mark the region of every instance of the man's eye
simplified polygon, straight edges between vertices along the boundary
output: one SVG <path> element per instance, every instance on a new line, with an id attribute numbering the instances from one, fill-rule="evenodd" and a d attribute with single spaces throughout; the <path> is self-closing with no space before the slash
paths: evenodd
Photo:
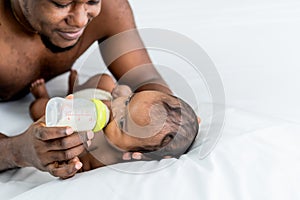
<path id="1" fill-rule="evenodd" d="M 96 5 L 100 3 L 101 1 L 102 0 L 92 1 L 93 0 L 87 2 L 88 5 Z"/>
<path id="2" fill-rule="evenodd" d="M 59 8 L 66 8 L 70 5 L 71 5 L 72 2 L 65 4 L 61 4 L 54 1 L 52 1 L 55 6 Z"/>

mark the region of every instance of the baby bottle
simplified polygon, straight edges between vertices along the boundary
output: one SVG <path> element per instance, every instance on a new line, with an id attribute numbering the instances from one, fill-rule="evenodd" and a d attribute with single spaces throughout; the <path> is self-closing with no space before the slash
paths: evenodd
<path id="1" fill-rule="evenodd" d="M 109 110 L 105 104 L 101 101 L 97 99 L 93 99 L 89 100 L 81 98 L 67 99 L 59 97 L 54 97 L 49 100 L 46 107 L 46 112 L 45 116 L 46 120 L 46 127 L 61 126 L 67 126 L 72 127 L 74 131 L 84 131 L 91 130 L 97 132 L 103 129 L 108 122 L 110 114 Z"/>

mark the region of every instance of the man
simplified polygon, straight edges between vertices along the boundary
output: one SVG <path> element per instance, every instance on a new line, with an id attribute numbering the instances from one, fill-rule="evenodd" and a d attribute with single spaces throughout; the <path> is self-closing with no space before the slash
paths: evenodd
<path id="1" fill-rule="evenodd" d="M 127 0 L 0 0 L 0 7 L 0 101 L 7 101 L 17 99 L 27 94 L 31 83 L 40 78 L 47 81 L 71 69 L 72 65 L 81 54 L 95 41 L 101 42 L 106 39 L 125 31 L 135 29 L 135 24 L 130 7 Z M 71 177 L 83 166 L 78 157 L 84 150 L 84 145 L 92 139 L 94 135 L 89 132 L 75 134 L 71 128 L 63 127 L 46 128 L 43 118 L 33 124 L 23 133 L 14 137 L 8 137 L 0 133 L 0 170 L 4 170 L 17 167 L 33 166 L 43 171 L 47 171 L 58 177 Z M 159 75 L 153 67 L 145 49 L 141 48 L 142 44 L 138 35 L 134 31 L 130 37 L 121 37 L 100 47 L 102 55 L 114 77 L 118 80 L 129 72 L 141 66 L 147 66 L 147 77 L 141 78 L 140 73 L 134 73 L 124 78 L 124 83 L 134 87 L 141 86 L 138 90 L 152 89 L 170 92 L 168 88 L 156 83 L 163 83 Z M 134 51 L 124 53 L 115 59 L 111 59 L 113 53 L 129 45 L 136 47 Z M 57 168 L 57 162 L 63 163 Z"/>

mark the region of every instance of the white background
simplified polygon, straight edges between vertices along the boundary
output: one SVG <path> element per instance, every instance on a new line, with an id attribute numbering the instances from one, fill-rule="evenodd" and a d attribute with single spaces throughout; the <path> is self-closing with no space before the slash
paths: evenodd
<path id="1" fill-rule="evenodd" d="M 30 200 L 37 199 L 151 199 L 180 199 L 231 200 L 258 199 L 265 200 L 284 199 L 299 200 L 300 165 L 299 136 L 300 126 L 296 124 L 300 121 L 299 90 L 299 69 L 300 2 L 291 0 L 181 0 L 130 0 L 136 17 L 137 25 L 142 28 L 165 28 L 183 34 L 197 42 L 207 53 L 216 65 L 224 84 L 226 99 L 226 121 L 222 137 L 214 150 L 204 159 L 199 159 L 199 151 L 197 147 L 182 157 L 169 167 L 156 173 L 139 174 L 122 173 L 111 168 L 102 168 L 85 173 L 78 174 L 74 178 L 62 181 L 32 168 L 18 169 L 0 173 L 0 199 Z M 19 133 L 19 129 L 25 129 L 31 121 L 28 115 L 28 106 L 33 98 L 29 95 L 20 101 L 0 104 L 1 119 L 0 124 L 1 131 L 14 134 Z M 46 84 L 52 95 L 63 95 L 67 88 L 66 74 Z M 144 168 L 152 169 L 171 160 L 164 160 L 160 162 L 142 162 L 119 166 L 138 171 Z M 173 65 L 182 64 L 177 60 L 170 64 L 173 58 L 154 52 L 150 52 L 154 62 Z M 99 72 L 99 57 L 95 51 L 84 64 Z M 200 90 L 198 95 L 206 101 L 207 91 L 197 84 L 195 78 L 187 80 L 195 88 Z M 82 58 L 76 65 L 81 67 Z M 289 120 L 297 123 L 289 123 L 284 120 Z"/>
<path id="2" fill-rule="evenodd" d="M 213 61 L 222 78 L 225 90 L 227 105 L 271 116 L 296 122 L 300 122 L 300 82 L 299 78 L 300 72 L 300 36 L 300 1 L 292 0 L 228 0 L 224 1 L 214 0 L 207 1 L 201 0 L 183 0 L 144 1 L 130 0 L 136 19 L 139 28 L 160 28 L 172 30 L 185 35 L 193 40 L 202 47 Z"/>

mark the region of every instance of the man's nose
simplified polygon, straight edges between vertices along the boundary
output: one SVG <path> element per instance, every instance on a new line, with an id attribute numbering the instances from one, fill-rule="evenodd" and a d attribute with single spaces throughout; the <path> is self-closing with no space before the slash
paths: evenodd
<path id="1" fill-rule="evenodd" d="M 83 3 L 79 4 L 74 5 L 74 6 L 70 12 L 66 20 L 67 24 L 74 27 L 81 28 L 85 27 L 88 23 L 90 19 L 91 21 L 92 16 L 89 10 L 87 9 L 85 4 Z"/>

